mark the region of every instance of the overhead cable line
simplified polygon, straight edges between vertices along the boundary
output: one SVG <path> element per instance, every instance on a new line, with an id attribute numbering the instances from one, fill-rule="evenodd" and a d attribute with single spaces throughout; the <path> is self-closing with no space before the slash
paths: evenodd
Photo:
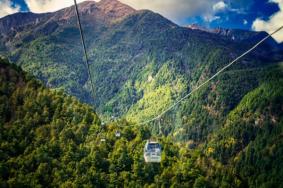
<path id="1" fill-rule="evenodd" d="M 78 25 L 80 33 L 81 39 L 81 41 L 82 45 L 85 58 L 85 62 L 88 73 L 89 79 L 90 79 L 91 87 L 93 98 L 95 97 L 94 86 L 91 74 L 90 68 L 89 61 L 88 57 L 85 43 L 85 39 L 84 34 L 82 28 L 81 21 L 79 13 L 77 4 L 76 0 L 74 0 L 76 14 L 77 16 Z"/>
<path id="2" fill-rule="evenodd" d="M 159 119 L 165 114 L 171 110 L 176 106 L 186 99 L 201 88 L 218 76 L 221 73 L 227 69 L 239 60 L 251 52 L 255 49 L 261 44 L 269 38 L 271 37 L 278 32 L 283 29 L 283 26 L 281 26 L 275 31 L 269 34 L 256 44 L 248 50 L 241 55 L 225 66 L 211 77 L 201 84 L 195 88 L 185 96 L 178 100 L 172 105 L 155 117 L 149 120 L 134 124 L 135 125 L 144 125 L 152 122 Z"/>

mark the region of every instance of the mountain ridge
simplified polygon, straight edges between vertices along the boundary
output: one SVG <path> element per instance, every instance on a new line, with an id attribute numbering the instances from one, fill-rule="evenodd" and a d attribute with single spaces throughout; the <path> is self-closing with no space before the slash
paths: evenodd
<path id="1" fill-rule="evenodd" d="M 260 31 L 260 32 L 248 30 L 239 29 L 219 28 L 206 28 L 196 24 L 192 24 L 184 27 L 189 28 L 191 28 L 190 29 L 202 31 L 215 34 L 223 37 L 229 40 L 234 41 L 242 41 L 248 43 L 254 42 L 255 41 L 259 41 L 265 37 L 268 36 L 268 33 L 264 31 Z M 274 39 L 272 37 L 266 41 L 276 50 L 280 50 L 280 43 L 279 43 Z"/>

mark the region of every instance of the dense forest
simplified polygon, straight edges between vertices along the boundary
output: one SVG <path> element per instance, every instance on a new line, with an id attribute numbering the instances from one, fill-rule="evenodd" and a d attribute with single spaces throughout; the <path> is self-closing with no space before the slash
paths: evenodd
<path id="1" fill-rule="evenodd" d="M 157 164 L 148 164 L 143 161 L 143 147 L 147 139 L 157 138 L 151 131 L 150 127 L 137 127 L 124 120 L 115 121 L 103 124 L 89 105 L 80 103 L 73 97 L 67 95 L 60 91 L 47 89 L 37 80 L 24 72 L 20 68 L 1 59 L 0 94 L 1 103 L 0 110 L 1 124 L 0 140 L 1 138 L 0 179 L 1 187 L 158 187 L 278 187 L 282 186 L 281 182 L 283 161 L 282 156 L 283 141 L 282 137 L 283 127 L 283 100 L 283 79 L 274 73 L 273 77 L 278 81 L 266 82 L 247 94 L 229 115 L 223 126 L 208 137 L 207 141 L 194 147 L 191 142 L 176 142 L 172 136 L 158 138 L 162 146 L 162 162 Z M 282 70 L 282 63 L 272 69 Z M 121 137 L 114 136 L 117 130 L 121 132 Z"/>
<path id="2" fill-rule="evenodd" d="M 90 82 L 84 60 L 74 7 L 65 8 L 51 13 L 35 14 L 30 12 L 13 14 L 0 19 L 0 187 L 161 187 L 192 187 L 197 188 L 212 187 L 255 187 L 265 188 L 282 187 L 283 167 L 283 46 L 270 38 L 189 97 L 154 121 L 142 125 L 138 124 L 156 116 L 201 84 L 234 59 L 265 37 L 268 33 L 219 28 L 218 33 L 214 31 L 180 26 L 158 14 L 148 10 L 136 10 L 116 0 L 102 0 L 98 2 L 86 1 L 78 5 L 88 54 L 91 75 L 94 85 L 94 96 L 91 95 Z M 162 148 L 162 163 L 145 163 L 143 155 L 145 142 L 150 139 L 158 141 Z"/>
<path id="3" fill-rule="evenodd" d="M 204 178 L 205 174 L 196 165 L 198 154 L 186 149 L 181 149 L 168 138 L 162 138 L 163 150 L 163 162 L 159 164 L 145 164 L 143 157 L 143 145 L 146 139 L 150 139 L 151 133 L 147 128 L 135 128 L 127 127 L 128 123 L 123 121 L 115 122 L 102 126 L 100 120 L 88 105 L 82 104 L 72 97 L 66 95 L 59 91 L 52 91 L 46 88 L 38 81 L 24 73 L 21 69 L 14 65 L 8 64 L 6 60 L 1 60 L 0 68 L 1 72 L 1 128 L 1 150 L 0 167 L 1 177 L 0 181 L 1 187 L 58 187 L 79 187 L 83 186 L 90 187 L 138 187 L 167 186 L 171 185 L 189 187 L 209 184 Z M 121 137 L 115 137 L 115 130 L 121 131 Z"/>

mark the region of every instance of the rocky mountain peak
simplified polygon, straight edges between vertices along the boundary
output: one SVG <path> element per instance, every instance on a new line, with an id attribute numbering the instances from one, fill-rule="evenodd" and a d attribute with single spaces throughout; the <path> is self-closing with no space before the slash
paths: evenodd
<path id="1" fill-rule="evenodd" d="M 79 8 L 82 13 L 86 13 L 91 14 L 95 12 L 95 11 L 99 11 L 107 15 L 111 14 L 112 15 L 116 17 L 121 17 L 134 13 L 136 10 L 129 6 L 124 4 L 117 0 L 102 0 L 98 2 L 92 1 L 92 0 L 90 1 L 85 1 L 79 4 Z"/>
<path id="2" fill-rule="evenodd" d="M 98 20 L 103 20 L 107 22 L 110 21 L 110 22 L 114 19 L 122 19 L 127 16 L 135 12 L 136 10 L 127 5 L 124 4 L 117 0 L 102 0 L 98 2 L 96 2 L 93 0 L 88 0 L 90 1 L 85 1 L 79 4 L 78 5 L 79 11 L 82 16 L 82 18 L 88 18 L 86 19 L 91 20 L 95 19 Z M 74 6 L 73 6 L 58 11 L 54 16 L 55 20 L 68 20 L 73 17 L 75 16 Z"/>
<path id="3" fill-rule="evenodd" d="M 103 12 L 108 15 L 116 17 L 121 17 L 121 18 L 131 14 L 135 12 L 136 10 L 129 6 L 120 2 L 121 1 L 115 0 L 101 0 L 101 1 L 97 3 L 97 7 Z"/>

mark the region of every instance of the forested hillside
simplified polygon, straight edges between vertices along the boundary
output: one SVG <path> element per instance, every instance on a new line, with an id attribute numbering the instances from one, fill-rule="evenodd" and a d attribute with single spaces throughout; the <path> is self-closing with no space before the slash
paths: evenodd
<path id="1" fill-rule="evenodd" d="M 207 140 L 209 134 L 215 131 L 221 127 L 229 117 L 229 115 L 239 104 L 244 97 L 250 92 L 266 83 L 273 83 L 279 86 L 278 80 L 283 79 L 283 74 L 282 63 L 278 63 L 270 66 L 265 66 L 253 68 L 248 68 L 244 70 L 231 70 L 224 73 L 191 97 L 186 100 L 171 112 L 167 113 L 163 119 L 164 126 L 164 132 L 171 133 L 169 132 L 174 132 L 176 138 L 180 140 L 190 140 L 197 143 Z"/>
<path id="2" fill-rule="evenodd" d="M 283 81 L 282 77 L 277 77 L 277 80 L 267 81 L 259 87 L 246 95 L 240 103 L 229 115 L 225 123 L 221 129 L 209 139 L 207 154 L 220 161 L 224 164 L 229 164 L 228 168 L 243 179 L 247 185 L 257 187 L 282 187 L 282 179 L 283 171 L 281 167 L 283 160 L 282 156 L 283 152 L 283 139 L 282 135 L 283 127 Z"/>
<path id="3" fill-rule="evenodd" d="M 150 138 L 151 132 L 146 128 L 127 128 L 127 122 L 117 122 L 101 127 L 99 119 L 88 105 L 82 104 L 73 98 L 60 92 L 51 91 L 47 89 L 38 81 L 24 73 L 20 68 L 10 64 L 5 60 L 1 59 L 0 66 L 0 97 L 1 103 L 0 114 L 1 120 L 0 131 L 0 187 L 79 187 L 83 186 L 92 187 L 128 187 L 168 186 L 174 184 L 178 186 L 190 186 L 207 183 L 204 178 L 204 174 L 196 165 L 195 161 L 198 156 L 185 149 L 180 150 L 169 138 L 161 140 L 164 148 L 163 164 L 146 164 L 143 160 L 143 145 L 146 139 Z M 115 130 L 121 131 L 121 137 L 115 137 Z"/>
<path id="4" fill-rule="evenodd" d="M 282 76 L 273 72 L 278 71 L 282 74 L 282 64 L 268 68 L 273 79 L 264 81 L 260 86 L 248 93 L 230 113 L 222 127 L 211 133 L 206 142 L 193 149 L 191 142 L 177 144 L 172 137 L 158 137 L 162 147 L 162 162 L 158 164 L 145 164 L 143 157 L 143 147 L 146 139 L 153 138 L 149 126 L 142 127 L 134 126 L 124 121 L 118 121 L 103 125 L 93 111 L 88 105 L 80 103 L 75 99 L 60 92 L 47 89 L 38 81 L 24 73 L 21 69 L 1 59 L 0 68 L 1 72 L 0 81 L 1 106 L 0 111 L 1 122 L 0 147 L 0 181 L 1 187 L 78 187 L 82 186 L 95 187 L 200 187 L 278 187 L 282 186 L 281 178 L 283 174 L 281 167 L 283 163 L 282 155 L 283 109 L 283 92 Z M 114 136 L 117 130 L 121 132 L 121 137 Z"/>

